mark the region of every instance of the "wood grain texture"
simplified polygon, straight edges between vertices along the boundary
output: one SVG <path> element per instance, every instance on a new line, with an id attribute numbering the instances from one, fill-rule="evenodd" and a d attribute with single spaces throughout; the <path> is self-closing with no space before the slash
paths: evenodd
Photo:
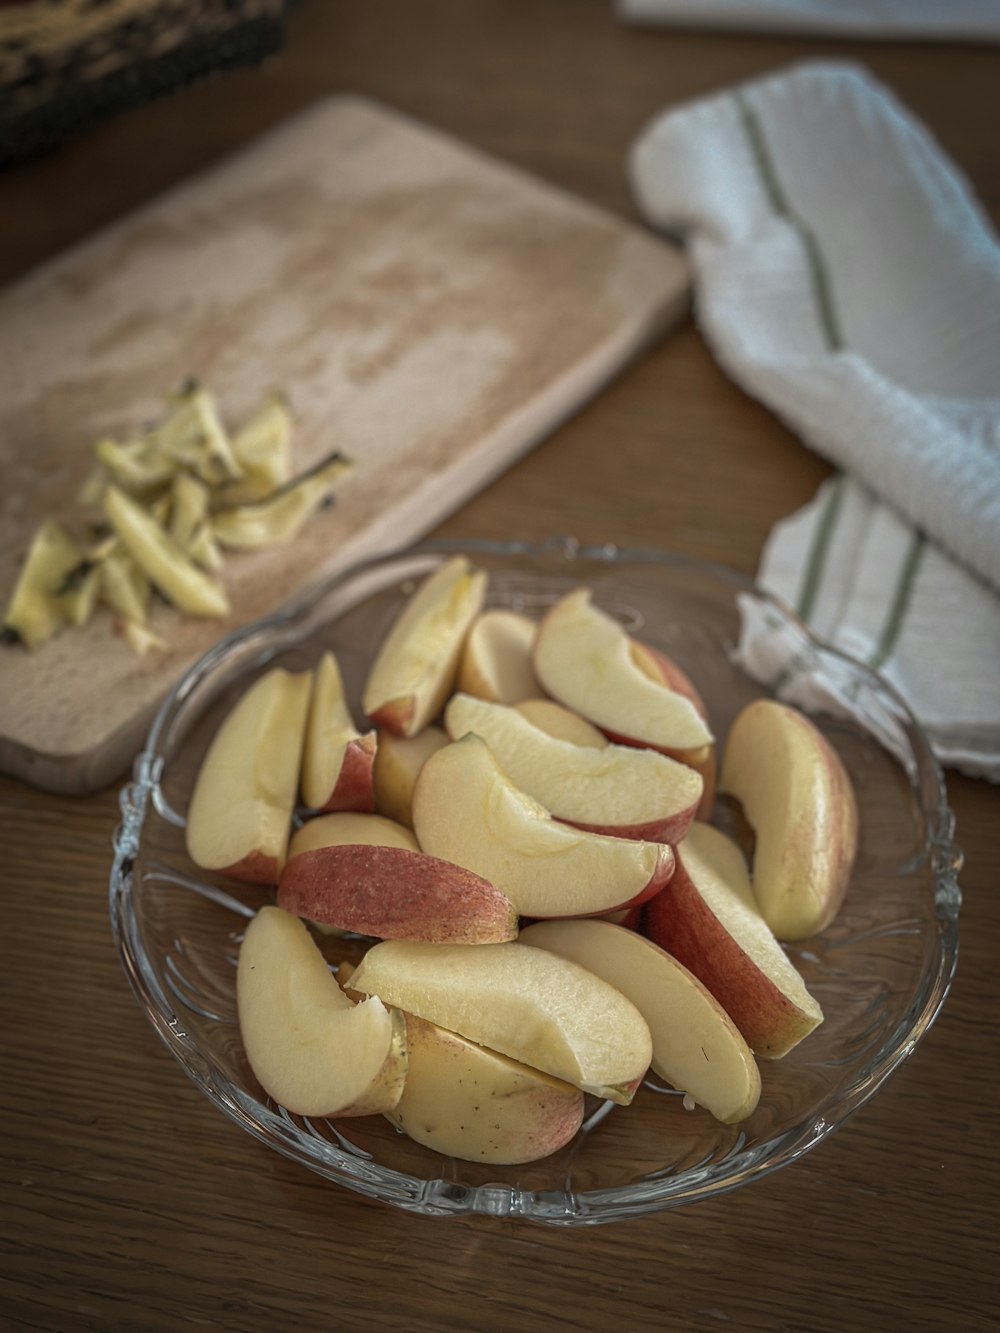
<path id="1" fill-rule="evenodd" d="M 985 1333 L 996 1328 L 998 1161 L 995 1146 L 1000 916 L 1000 793 L 985 784 L 950 775 L 949 793 L 966 857 L 961 961 L 953 991 L 937 1024 L 912 1058 L 868 1107 L 798 1164 L 730 1196 L 634 1222 L 566 1233 L 481 1219 L 446 1222 L 414 1219 L 336 1189 L 267 1151 L 219 1115 L 176 1068 L 132 1000 L 108 935 L 106 881 L 117 808 L 113 789 L 73 801 L 0 779 L 0 825 L 8 894 L 0 948 L 1 1051 L 0 1326 L 29 1331 L 324 1330 L 349 1326 L 415 1330 L 653 1329 L 839 1333 L 842 1329 Z M 621 166 L 630 139 L 660 107 L 811 55 L 861 58 L 922 117 L 970 177 L 993 220 L 1000 220 L 1000 158 L 996 138 L 1000 53 L 988 47 L 803 41 L 622 30 L 603 0 L 425 0 L 409 6 L 382 0 L 303 0 L 292 16 L 287 52 L 259 72 L 235 75 L 125 116 L 56 155 L 0 177 L 1 271 L 9 279 L 322 94 L 347 88 L 380 98 L 628 217 L 634 216 Z M 626 375 L 441 527 L 447 537 L 573 533 L 588 540 L 667 546 L 753 571 L 770 524 L 808 498 L 828 469 L 723 377 L 692 325 L 642 358 Z"/>
<path id="2" fill-rule="evenodd" d="M 214 392 L 224 420 L 239 426 L 272 391 L 287 395 L 294 418 L 294 470 L 304 471 L 340 449 L 355 465 L 336 485 L 336 501 L 279 548 L 228 554 L 222 577 L 233 610 L 223 621 L 196 619 L 155 601 L 149 619 L 166 647 L 139 659 L 115 630 L 115 617 L 101 607 L 84 628 L 58 635 L 32 654 L 11 647 L 0 660 L 0 769 L 49 788 L 81 794 L 125 773 L 160 700 L 182 671 L 225 633 L 279 608 L 303 589 L 365 557 L 416 539 L 482 487 L 594 393 L 653 336 L 677 322 L 688 304 L 687 268 L 675 248 L 606 213 L 362 98 L 321 98 L 251 145 L 65 253 L 0 293 L 0 469 L 0 588 L 13 588 L 19 563 L 42 519 L 55 518 L 79 537 L 92 515 L 76 501 L 93 464 L 93 441 L 128 438 L 143 422 L 157 419 L 166 396 L 192 375 Z"/>

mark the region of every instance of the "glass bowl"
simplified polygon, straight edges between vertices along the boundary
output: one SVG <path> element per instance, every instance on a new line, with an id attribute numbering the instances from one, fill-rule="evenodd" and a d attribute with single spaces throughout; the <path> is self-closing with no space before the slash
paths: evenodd
<path id="1" fill-rule="evenodd" d="M 411 1212 L 439 1217 L 475 1213 L 562 1225 L 603 1223 L 691 1203 L 755 1181 L 814 1148 L 872 1096 L 913 1051 L 935 1018 L 948 990 L 957 958 L 960 863 L 940 770 L 919 727 L 891 687 L 863 666 L 817 642 L 789 611 L 734 572 L 662 552 L 582 547 L 568 538 L 538 544 L 477 542 L 426 544 L 357 566 L 289 609 L 228 636 L 186 674 L 160 709 L 122 799 L 109 892 L 113 930 L 126 975 L 157 1033 L 196 1085 L 219 1109 L 263 1143 L 338 1184 Z M 458 549 L 490 572 L 489 602 L 539 614 L 568 589 L 582 584 L 633 633 L 670 654 L 700 687 L 720 743 L 739 709 L 758 696 L 780 697 L 809 710 L 843 759 L 856 789 L 861 817 L 859 854 L 844 907 L 830 929 L 788 951 L 827 1015 L 824 1024 L 781 1061 L 762 1062 L 762 1096 L 751 1118 L 728 1127 L 650 1078 L 626 1109 L 591 1101 L 582 1129 L 570 1144 L 546 1160 L 514 1167 L 474 1164 L 442 1156 L 409 1140 L 379 1116 L 333 1122 L 290 1115 L 265 1097 L 244 1059 L 236 1018 L 235 965 L 244 922 L 274 893 L 205 875 L 186 858 L 182 824 L 195 773 L 216 726 L 247 683 L 272 665 L 308 668 L 327 647 L 336 652 L 356 714 L 366 669 L 377 644 L 416 582 Z M 745 836 L 738 811 L 721 797 L 712 820 L 737 836 Z M 324 941 L 325 950 L 361 951 L 363 941 Z"/>

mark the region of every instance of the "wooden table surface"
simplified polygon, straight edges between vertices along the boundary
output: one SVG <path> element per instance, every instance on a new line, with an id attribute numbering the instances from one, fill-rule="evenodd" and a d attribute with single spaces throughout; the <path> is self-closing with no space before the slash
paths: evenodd
<path id="1" fill-rule="evenodd" d="M 424 1220 L 349 1194 L 266 1150 L 220 1115 L 182 1075 L 133 1001 L 111 942 L 105 894 L 117 792 L 66 800 L 0 781 L 5 911 L 0 937 L 2 1173 L 0 1192 L 0 1328 L 15 1330 L 225 1330 L 637 1328 L 775 1330 L 996 1329 L 999 1095 L 1000 795 L 987 784 L 949 774 L 949 793 L 965 855 L 962 959 L 943 1015 L 914 1056 L 864 1111 L 798 1164 L 726 1197 L 632 1222 L 563 1231 L 490 1219 Z M 369 94 L 626 216 L 635 217 L 622 166 L 631 139 L 659 108 L 810 56 L 862 60 L 926 122 L 1000 221 L 1000 48 L 983 46 L 811 41 L 624 29 L 605 0 L 303 0 L 290 17 L 285 51 L 260 70 L 235 73 L 124 115 L 51 155 L 0 175 L 0 281 L 8 280 L 324 93 L 345 89 Z M 657 345 L 598 398 L 442 527 L 442 535 L 539 537 L 559 530 L 587 540 L 663 546 L 753 572 L 770 525 L 810 497 L 828 468 L 725 379 L 691 325 Z"/>

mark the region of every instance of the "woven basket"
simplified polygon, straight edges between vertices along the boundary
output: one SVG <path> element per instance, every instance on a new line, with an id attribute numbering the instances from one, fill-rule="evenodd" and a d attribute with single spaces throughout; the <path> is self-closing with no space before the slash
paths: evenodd
<path id="1" fill-rule="evenodd" d="M 47 149 L 115 112 L 159 96 L 224 69 L 255 64 L 281 47 L 283 24 L 290 0 L 0 0 L 0 166 Z"/>

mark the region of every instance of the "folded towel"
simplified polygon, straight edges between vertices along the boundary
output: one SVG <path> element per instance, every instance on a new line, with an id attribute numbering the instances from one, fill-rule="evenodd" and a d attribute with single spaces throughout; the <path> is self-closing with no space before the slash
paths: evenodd
<path id="1" fill-rule="evenodd" d="M 844 37 L 878 39 L 977 40 L 1000 41 L 1000 17 L 995 0 L 873 0 L 618 0 L 617 10 L 624 20 L 637 23 L 806 35 L 826 34 Z"/>
<path id="2" fill-rule="evenodd" d="M 782 417 L 808 444 L 850 475 L 774 533 L 764 554 L 759 580 L 790 602 L 821 635 L 878 666 L 898 687 L 928 731 L 942 761 L 1000 779 L 1000 246 L 970 189 L 925 131 L 890 95 L 854 65 L 811 64 L 666 113 L 635 144 L 630 166 L 637 199 L 650 222 L 686 241 L 695 277 L 695 309 L 703 333 L 728 374 Z"/>

